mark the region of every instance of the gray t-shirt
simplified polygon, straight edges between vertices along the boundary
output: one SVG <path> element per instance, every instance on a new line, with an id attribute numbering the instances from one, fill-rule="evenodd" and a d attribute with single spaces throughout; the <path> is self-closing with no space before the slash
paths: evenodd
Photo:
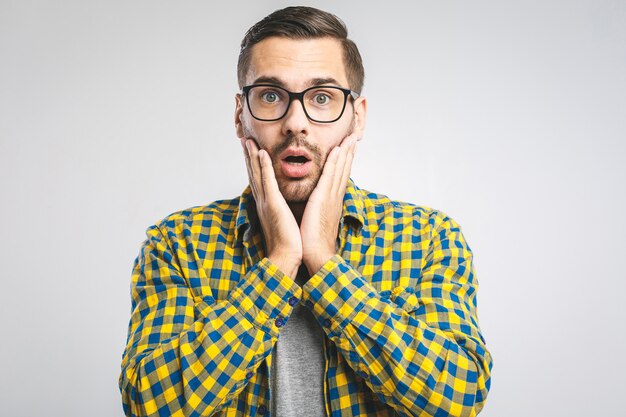
<path id="1" fill-rule="evenodd" d="M 297 303 L 294 307 L 291 315 L 280 332 L 278 340 L 274 348 L 270 380 L 271 400 L 270 416 L 283 417 L 319 417 L 326 416 L 323 385 L 325 363 L 324 350 L 324 332 L 313 315 L 302 303 Z M 307 270 L 302 265 L 295 280 L 300 286 L 304 285 L 309 278 Z"/>

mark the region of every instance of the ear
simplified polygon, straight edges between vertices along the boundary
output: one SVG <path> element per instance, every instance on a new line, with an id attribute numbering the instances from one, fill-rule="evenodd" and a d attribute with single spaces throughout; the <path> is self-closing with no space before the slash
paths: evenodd
<path id="1" fill-rule="evenodd" d="M 363 136 L 366 123 L 367 109 L 367 102 L 365 96 L 361 96 L 354 100 L 354 133 L 356 133 L 359 141 L 361 140 Z"/>
<path id="2" fill-rule="evenodd" d="M 243 96 L 240 94 L 235 94 L 235 102 L 236 106 L 235 108 L 234 119 L 237 136 L 239 138 L 244 138 L 244 132 L 242 118 L 243 108 L 244 110 Z"/>

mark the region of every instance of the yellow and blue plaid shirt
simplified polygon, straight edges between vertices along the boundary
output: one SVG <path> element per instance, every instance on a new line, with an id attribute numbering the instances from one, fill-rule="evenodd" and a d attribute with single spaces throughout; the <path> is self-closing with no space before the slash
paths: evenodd
<path id="1" fill-rule="evenodd" d="M 477 282 L 472 263 L 472 253 L 456 222 L 439 211 L 399 202 L 360 189 L 349 180 L 338 237 L 339 251 L 302 288 L 267 259 L 249 187 L 240 197 L 173 213 L 149 229 L 132 273 L 132 312 L 119 382 L 125 413 L 129 416 L 244 416 L 269 415 L 269 380 L 273 347 L 296 302 L 301 302 L 312 311 L 325 333 L 325 404 L 328 416 L 474 416 L 482 409 L 489 389 L 492 362 L 479 328 L 476 307 Z"/>

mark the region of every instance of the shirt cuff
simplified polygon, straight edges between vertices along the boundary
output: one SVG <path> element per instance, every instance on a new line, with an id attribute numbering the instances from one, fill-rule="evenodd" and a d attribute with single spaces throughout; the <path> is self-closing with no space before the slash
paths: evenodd
<path id="1" fill-rule="evenodd" d="M 296 303 L 300 301 L 302 294 L 302 289 L 289 277 L 267 258 L 265 258 L 248 270 L 246 275 L 241 277 L 237 285 L 231 293 L 229 301 L 246 319 L 256 327 L 274 337 L 278 337 L 279 331 L 286 323 Z"/>
<path id="2" fill-rule="evenodd" d="M 333 255 L 316 274 L 312 276 L 304 286 L 302 298 L 306 307 L 310 309 L 316 317 L 323 328 L 329 333 L 343 327 L 357 315 L 368 301 L 377 297 L 378 293 L 356 270 L 339 255 Z"/>

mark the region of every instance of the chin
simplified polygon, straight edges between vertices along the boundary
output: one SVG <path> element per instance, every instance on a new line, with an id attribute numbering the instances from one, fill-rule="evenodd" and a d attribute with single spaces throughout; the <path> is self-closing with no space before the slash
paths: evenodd
<path id="1" fill-rule="evenodd" d="M 305 181 L 286 184 L 279 184 L 279 188 L 281 192 L 287 203 L 294 204 L 307 202 L 317 182 L 317 181 L 314 182 L 310 180 L 303 180 Z"/>

